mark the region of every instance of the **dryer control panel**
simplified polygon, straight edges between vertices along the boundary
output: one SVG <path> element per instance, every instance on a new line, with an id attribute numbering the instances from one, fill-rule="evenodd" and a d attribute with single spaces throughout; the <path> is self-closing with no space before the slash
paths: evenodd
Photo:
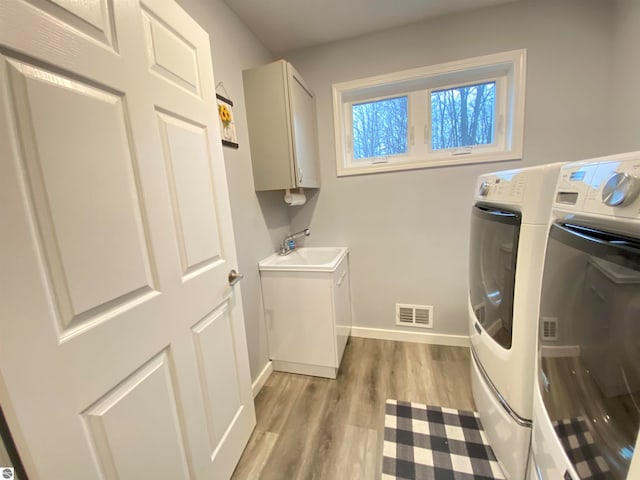
<path id="1" fill-rule="evenodd" d="M 476 186 L 475 195 L 475 200 L 482 200 L 514 204 L 521 203 L 523 200 L 526 183 L 526 176 L 523 172 L 517 171 L 507 171 L 503 172 L 481 175 L 478 179 Z"/>
<path id="2" fill-rule="evenodd" d="M 554 207 L 588 213 L 635 219 L 640 219 L 640 152 L 633 153 L 596 159 L 592 161 L 579 162 L 566 165 L 562 168 L 558 181 L 554 202 Z"/>

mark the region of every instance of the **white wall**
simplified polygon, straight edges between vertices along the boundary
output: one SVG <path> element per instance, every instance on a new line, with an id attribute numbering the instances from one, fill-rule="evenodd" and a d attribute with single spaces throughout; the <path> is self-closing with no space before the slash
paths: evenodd
<path id="1" fill-rule="evenodd" d="M 640 150 L 640 62 L 638 58 L 638 49 L 640 45 L 640 2 L 636 0 L 619 0 L 614 21 L 615 34 L 614 39 L 614 84 L 612 90 L 616 95 L 612 123 L 612 153 L 636 150 Z"/>
<path id="2" fill-rule="evenodd" d="M 238 258 L 239 270 L 246 276 L 240 284 L 242 296 L 252 379 L 255 380 L 268 361 L 267 341 L 259 285 L 258 261 L 272 253 L 276 246 L 289 231 L 289 218 L 287 208 L 282 199 L 282 194 L 268 193 L 256 195 L 254 188 L 245 111 L 242 77 L 242 70 L 273 61 L 272 55 L 255 37 L 230 9 L 221 0 L 178 0 L 179 4 L 209 33 L 211 45 L 215 83 L 222 81 L 228 95 L 234 103 L 233 112 L 240 148 L 236 150 L 223 147 Z"/>
<path id="3" fill-rule="evenodd" d="M 434 305 L 435 333 L 466 335 L 467 261 L 470 208 L 475 177 L 484 172 L 562 161 L 570 161 L 608 153 L 609 107 L 606 94 L 611 84 L 614 4 L 603 0 L 525 0 L 517 3 L 449 16 L 329 45 L 288 53 L 285 57 L 293 63 L 317 95 L 322 188 L 311 202 L 292 211 L 292 230 L 311 225 L 312 233 L 307 245 L 348 245 L 351 250 L 352 285 L 356 324 L 365 327 L 394 328 L 394 304 L 398 302 Z M 331 96 L 331 84 L 338 82 L 480 55 L 521 48 L 528 50 L 525 132 L 525 153 L 522 161 L 438 168 L 340 178 L 336 177 Z"/>

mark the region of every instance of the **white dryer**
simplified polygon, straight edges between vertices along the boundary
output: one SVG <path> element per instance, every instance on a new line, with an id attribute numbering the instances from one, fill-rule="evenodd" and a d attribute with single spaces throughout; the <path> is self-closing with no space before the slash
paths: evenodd
<path id="1" fill-rule="evenodd" d="M 544 267 L 540 303 L 540 324 L 534 395 L 533 435 L 529 478 L 537 480 L 607 480 L 640 479 L 640 455 L 634 455 L 640 445 L 637 437 L 640 424 L 640 195 L 640 151 L 565 165 L 561 171 L 554 199 Z"/>
<path id="2" fill-rule="evenodd" d="M 492 173 L 480 176 L 477 181 L 471 223 L 469 270 L 469 327 L 472 357 L 472 387 L 475 403 L 488 438 L 507 479 L 520 480 L 524 479 L 531 438 L 532 395 L 537 327 L 537 314 L 543 262 L 551 204 L 561 162 L 536 167 Z"/>

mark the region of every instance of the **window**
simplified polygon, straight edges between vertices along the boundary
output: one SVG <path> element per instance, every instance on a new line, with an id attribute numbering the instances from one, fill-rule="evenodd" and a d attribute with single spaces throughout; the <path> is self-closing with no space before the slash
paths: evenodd
<path id="1" fill-rule="evenodd" d="M 354 160 L 369 158 L 386 157 L 390 155 L 407 154 L 407 138 L 408 100 L 407 96 L 392 98 L 354 104 L 352 108 L 353 152 Z"/>
<path id="2" fill-rule="evenodd" d="M 492 145 L 494 137 L 495 111 L 495 91 L 496 81 L 438 90 L 430 92 L 431 128 L 431 150 L 437 150 L 484 145 Z"/>
<path id="3" fill-rule="evenodd" d="M 524 103 L 525 50 L 519 50 L 400 72 L 333 85 L 334 117 L 338 176 L 448 165 L 519 159 L 522 155 Z"/>

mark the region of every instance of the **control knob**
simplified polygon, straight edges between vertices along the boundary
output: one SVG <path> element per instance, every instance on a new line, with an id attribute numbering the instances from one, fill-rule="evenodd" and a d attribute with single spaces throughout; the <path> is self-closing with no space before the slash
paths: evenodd
<path id="1" fill-rule="evenodd" d="M 484 197 L 488 195 L 490 185 L 487 181 L 483 181 L 480 185 L 479 190 L 478 192 L 481 197 Z"/>
<path id="2" fill-rule="evenodd" d="M 608 179 L 602 191 L 602 200 L 606 205 L 614 207 L 617 206 L 623 206 L 632 202 L 637 196 L 640 191 L 640 182 L 638 178 L 628 173 L 622 172 L 618 172 Z"/>

